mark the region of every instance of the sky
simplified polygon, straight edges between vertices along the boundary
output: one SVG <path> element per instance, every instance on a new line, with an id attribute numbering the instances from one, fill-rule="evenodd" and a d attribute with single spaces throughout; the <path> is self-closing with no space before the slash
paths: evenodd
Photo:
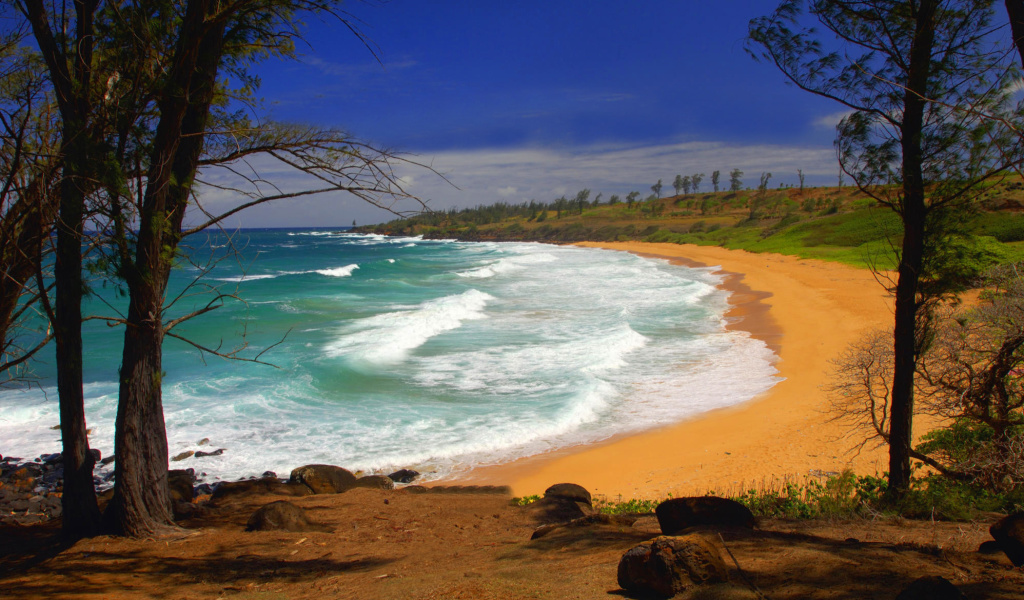
<path id="1" fill-rule="evenodd" d="M 338 21 L 311 19 L 297 61 L 273 60 L 260 66 L 262 110 L 274 120 L 340 128 L 365 141 L 404 154 L 409 161 L 431 167 L 400 166 L 398 172 L 407 191 L 439 209 L 505 202 L 551 201 L 585 188 L 608 196 L 637 190 L 645 197 L 659 178 L 669 192 L 676 174 L 706 173 L 704 188 L 709 188 L 712 171 L 743 170 L 745 185 L 755 187 L 762 171 L 772 172 L 772 185 L 797 182 L 797 169 L 804 171 L 808 185 L 835 185 L 839 171 L 832 140 L 844 107 L 793 88 L 773 65 L 754 61 L 743 48 L 749 20 L 773 11 L 777 0 L 647 0 L 632 2 L 605 0 L 518 0 L 514 3 L 483 0 L 391 0 L 387 2 L 350 2 L 345 6 L 376 51 L 376 56 Z M 374 224 L 394 217 L 355 198 L 335 195 L 280 203 L 247 211 L 228 225 L 244 227 Z M 210 209 L 226 206 L 233 199 L 207 189 L 202 198 Z M 287 181 L 288 173 L 271 173 Z"/>

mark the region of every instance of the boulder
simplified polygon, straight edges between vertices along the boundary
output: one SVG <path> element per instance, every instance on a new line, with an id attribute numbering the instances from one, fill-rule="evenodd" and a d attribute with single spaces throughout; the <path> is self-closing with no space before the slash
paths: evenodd
<path id="1" fill-rule="evenodd" d="M 394 481 L 387 476 L 379 475 L 370 475 L 356 479 L 349 489 L 354 488 L 367 488 L 389 490 L 394 489 Z"/>
<path id="2" fill-rule="evenodd" d="M 625 591 L 641 596 L 652 596 L 668 598 L 695 586 L 728 581 L 728 570 L 722 558 L 718 544 L 697 533 L 678 537 L 662 536 L 631 549 L 622 556 L 618 566 L 618 583 Z"/>
<path id="3" fill-rule="evenodd" d="M 551 486 L 544 491 L 544 498 L 554 497 L 563 498 L 576 502 L 580 502 L 592 506 L 592 498 L 590 492 L 583 487 L 579 485 L 571 483 L 560 483 Z"/>
<path id="4" fill-rule="evenodd" d="M 214 456 L 219 456 L 223 454 L 226 449 L 222 448 L 212 451 L 208 452 L 202 451 L 196 451 L 194 455 L 195 458 L 198 458 Z"/>
<path id="5" fill-rule="evenodd" d="M 317 531 L 326 531 L 325 527 L 314 523 L 309 520 L 303 509 L 287 501 L 276 501 L 263 506 L 254 512 L 247 522 L 246 531 L 289 531 L 294 532 Z"/>
<path id="6" fill-rule="evenodd" d="M 1015 512 L 1001 519 L 992 525 L 989 530 L 992 536 L 999 547 L 1016 567 L 1024 566 L 1024 512 Z"/>
<path id="7" fill-rule="evenodd" d="M 340 467 L 329 465 L 314 464 L 300 467 L 292 470 L 289 482 L 300 483 L 306 486 L 315 494 L 341 493 L 350 488 L 356 482 L 356 477 L 349 471 Z"/>
<path id="8" fill-rule="evenodd" d="M 966 600 L 966 596 L 953 584 L 941 576 L 925 576 L 916 580 L 906 587 L 896 596 L 896 600 Z"/>
<path id="9" fill-rule="evenodd" d="M 543 524 L 564 523 L 594 514 L 594 509 L 588 504 L 557 496 L 543 498 L 524 507 L 526 511 L 535 522 Z"/>
<path id="10" fill-rule="evenodd" d="M 412 469 L 402 469 L 388 475 L 391 480 L 396 483 L 409 484 L 422 474 Z"/>
<path id="11" fill-rule="evenodd" d="M 184 502 L 189 503 L 193 500 L 194 494 L 193 486 L 195 481 L 195 474 L 193 469 L 187 469 L 183 470 L 168 470 L 168 486 L 172 502 Z"/>
<path id="12" fill-rule="evenodd" d="M 176 462 L 184 460 L 193 456 L 195 452 L 190 450 L 188 451 L 184 451 L 172 457 L 171 460 L 172 462 Z"/>
<path id="13" fill-rule="evenodd" d="M 667 535 L 673 535 L 691 527 L 701 526 L 754 528 L 755 518 L 748 508 L 733 500 L 710 496 L 702 497 L 686 497 L 667 500 L 656 507 L 655 513 L 663 533 Z"/>

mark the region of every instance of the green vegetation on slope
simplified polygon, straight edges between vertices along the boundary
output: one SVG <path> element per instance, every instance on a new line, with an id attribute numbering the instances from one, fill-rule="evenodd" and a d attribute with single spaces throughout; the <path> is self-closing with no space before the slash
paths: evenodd
<path id="1" fill-rule="evenodd" d="M 893 268 L 902 231 L 898 216 L 852 188 L 828 188 L 786 189 L 692 194 L 627 203 L 599 204 L 575 203 L 561 198 L 551 203 L 495 204 L 469 209 L 435 212 L 375 226 L 359 228 L 358 231 L 468 240 L 568 242 L 589 241 L 637 241 L 707 245 L 758 252 L 769 252 L 836 261 L 860 267 Z M 1014 183 L 993 185 L 985 191 L 968 225 L 969 236 L 945 242 L 981 266 L 1024 259 L 1024 186 Z"/>

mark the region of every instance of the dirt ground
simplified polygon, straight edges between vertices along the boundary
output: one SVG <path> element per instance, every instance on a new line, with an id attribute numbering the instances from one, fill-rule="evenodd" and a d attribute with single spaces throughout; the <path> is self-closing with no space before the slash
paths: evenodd
<path id="1" fill-rule="evenodd" d="M 252 495 L 230 499 L 198 518 L 183 522 L 181 532 L 159 539 L 139 540 L 105 537 L 83 540 L 69 547 L 58 544 L 56 522 L 34 527 L 9 527 L 0 531 L 0 596 L 10 599 L 67 598 L 150 598 L 174 600 L 217 598 L 270 600 L 300 598 L 417 599 L 525 599 L 614 598 L 626 595 L 615 582 L 619 557 L 631 547 L 661 534 L 654 517 L 642 517 L 631 527 L 605 525 L 556 531 L 531 542 L 530 537 L 537 524 L 530 511 L 511 504 L 508 496 L 447 489 L 428 493 L 355 489 L 342 494 L 285 498 L 307 510 L 311 519 L 330 528 L 331 533 L 244 532 L 246 520 L 257 507 L 282 496 Z M 939 575 L 957 584 L 968 598 L 1021 598 L 1024 575 L 1001 554 L 977 553 L 978 544 L 988 539 L 987 523 L 959 523 L 862 520 L 837 522 L 768 520 L 753 531 L 721 531 L 734 585 L 750 590 L 751 596 L 721 595 L 700 597 L 752 597 L 754 588 L 767 598 L 893 598 L 908 583 L 923 575 Z"/>

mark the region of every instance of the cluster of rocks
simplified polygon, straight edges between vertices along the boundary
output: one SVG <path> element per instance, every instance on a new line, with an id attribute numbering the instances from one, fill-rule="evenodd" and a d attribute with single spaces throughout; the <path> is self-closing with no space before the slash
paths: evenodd
<path id="1" fill-rule="evenodd" d="M 670 499 L 658 505 L 654 513 L 663 534 L 630 549 L 622 555 L 617 570 L 618 585 L 631 597 L 654 598 L 671 598 L 681 593 L 698 594 L 702 597 L 763 598 L 763 594 L 747 580 L 742 583 L 730 581 L 730 571 L 723 557 L 727 554 L 720 532 L 754 529 L 758 522 L 749 509 L 734 500 L 707 496 Z M 590 493 L 576 484 L 558 484 L 548 489 L 542 498 L 526 507 L 542 524 L 533 532 L 532 539 L 541 538 L 561 529 L 606 525 L 629 527 L 643 515 L 604 515 L 593 510 Z M 914 581 L 899 593 L 897 600 L 959 600 L 965 597 L 956 586 L 942 577 L 926 576 Z M 1017 545 L 1024 530 L 1024 512 L 1000 520 L 992 529 L 995 540 L 1016 565 L 1020 565 L 1010 553 L 1012 548 L 1019 549 L 1024 560 L 1024 545 Z"/>
<path id="2" fill-rule="evenodd" d="M 31 460 L 26 460 L 16 457 L 0 457 L 0 524 L 15 524 L 26 525 L 36 523 L 61 516 L 62 510 L 61 499 L 63 488 L 63 461 L 60 453 L 42 455 Z M 103 477 L 96 475 L 93 483 L 99 487 L 105 484 Z M 92 450 L 94 459 L 100 460 L 99 450 Z"/>
<path id="3" fill-rule="evenodd" d="M 343 493 L 356 488 L 367 488 L 389 490 L 394 489 L 396 483 L 410 483 L 420 476 L 418 472 L 408 469 L 403 469 L 386 476 L 380 475 L 357 476 L 344 468 L 332 465 L 314 464 L 296 468 L 292 471 L 288 480 L 278 479 L 274 473 L 260 479 L 223 483 L 213 489 L 212 500 L 217 501 L 233 495 L 257 492 L 296 496 Z M 302 508 L 285 500 L 265 504 L 251 516 L 246 525 L 246 531 L 326 531 L 325 527 L 309 520 Z"/>

